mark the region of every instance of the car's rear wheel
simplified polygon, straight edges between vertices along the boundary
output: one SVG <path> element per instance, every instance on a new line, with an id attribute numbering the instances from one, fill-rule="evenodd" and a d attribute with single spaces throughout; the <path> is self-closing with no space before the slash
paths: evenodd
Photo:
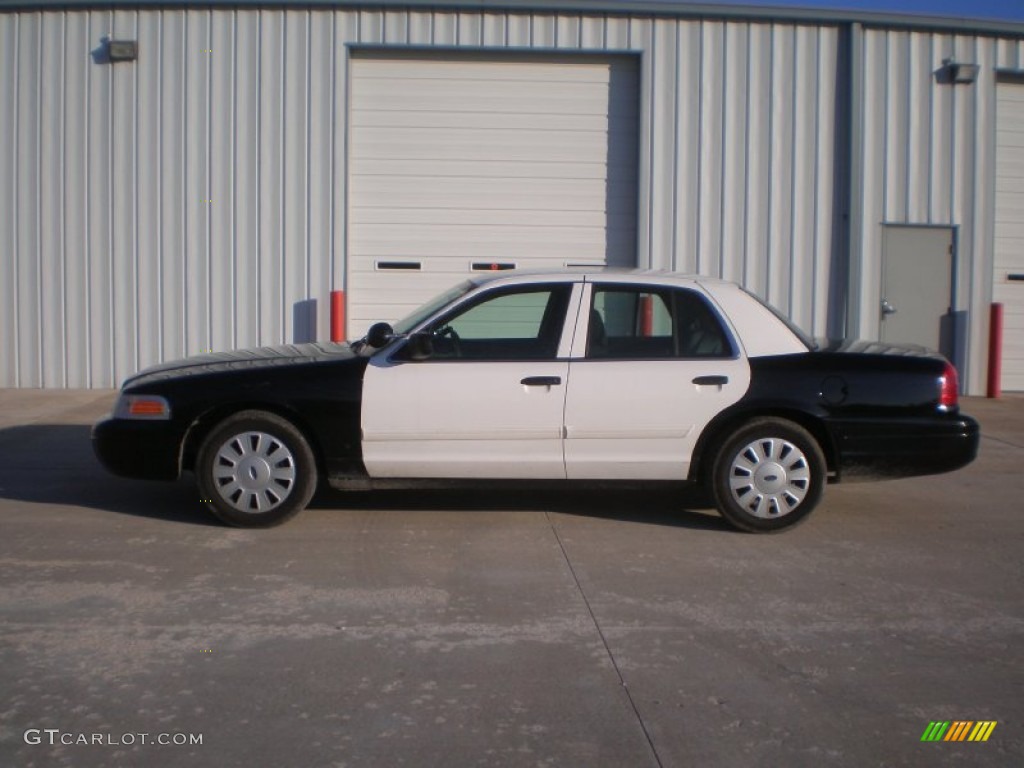
<path id="1" fill-rule="evenodd" d="M 314 455 L 303 435 L 292 423 L 272 413 L 250 410 L 232 415 L 216 426 L 205 439 L 197 457 L 196 472 L 199 488 L 209 509 L 223 522 L 240 527 L 269 527 L 285 522 L 306 506 L 315 491 L 317 476 Z"/>
<path id="2" fill-rule="evenodd" d="M 738 529 L 750 532 L 775 532 L 789 528 L 806 519 L 820 501 L 826 478 L 826 465 L 822 451 L 815 438 L 797 423 L 777 418 L 759 418 L 746 423 L 726 438 L 717 453 L 712 472 L 712 487 L 717 507 L 725 519 Z"/>

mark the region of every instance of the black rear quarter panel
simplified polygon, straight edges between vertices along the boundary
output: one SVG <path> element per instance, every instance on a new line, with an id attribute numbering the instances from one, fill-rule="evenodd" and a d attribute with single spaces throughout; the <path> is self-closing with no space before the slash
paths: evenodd
<path id="1" fill-rule="evenodd" d="M 777 415 L 800 423 L 819 440 L 834 480 L 905 476 L 946 471 L 968 464 L 977 453 L 977 423 L 953 409 L 950 413 L 939 407 L 940 380 L 946 365 L 944 358 L 923 350 L 862 343 L 799 354 L 751 358 L 751 383 L 746 396 L 712 422 L 698 446 L 694 471 L 706 469 L 718 441 L 739 423 L 759 415 Z"/>

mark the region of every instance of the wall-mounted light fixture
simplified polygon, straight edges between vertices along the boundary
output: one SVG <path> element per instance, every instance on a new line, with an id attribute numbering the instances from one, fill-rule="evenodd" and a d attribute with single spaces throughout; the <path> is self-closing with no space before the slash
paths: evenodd
<path id="1" fill-rule="evenodd" d="M 104 42 L 106 47 L 107 59 L 111 63 L 130 61 L 136 61 L 138 54 L 138 44 L 136 40 L 114 39 L 107 37 Z"/>
<path id="2" fill-rule="evenodd" d="M 946 71 L 946 81 L 955 84 L 971 84 L 976 81 L 980 68 L 978 64 L 958 62 L 953 58 L 948 58 L 943 60 L 943 64 Z"/>

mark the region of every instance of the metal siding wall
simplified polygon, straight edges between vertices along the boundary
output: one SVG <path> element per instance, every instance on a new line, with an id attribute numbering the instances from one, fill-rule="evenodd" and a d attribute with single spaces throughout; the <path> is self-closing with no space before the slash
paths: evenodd
<path id="1" fill-rule="evenodd" d="M 15 319 L 20 335 L 17 361 L 22 377 L 31 386 L 40 386 L 42 369 L 39 354 L 40 308 L 40 263 L 37 257 L 39 245 L 40 187 L 38 164 L 43 148 L 40 144 L 40 121 L 38 96 L 41 80 L 39 71 L 41 50 L 39 43 L 42 21 L 38 16 L 21 18 L 15 63 L 19 71 L 18 94 L 20 100 L 32 100 L 37 107 L 32 110 L 19 110 L 15 118 L 15 193 L 14 282 L 17 293 Z"/>
<path id="2" fill-rule="evenodd" d="M 157 344 L 161 359 L 172 359 L 184 351 L 184 321 L 186 293 L 184 278 L 185 226 L 184 203 L 186 191 L 186 180 L 183 171 L 185 139 L 185 84 L 184 80 L 185 46 L 185 19 L 180 13 L 166 12 L 160 16 L 160 49 L 158 62 L 160 89 L 158 94 L 160 121 L 159 135 L 156 139 L 160 149 L 160 166 L 156 173 L 154 194 L 156 198 L 160 216 L 157 257 L 160 278 L 157 290 L 159 298 L 160 335 Z M 113 382 L 108 380 L 103 383 L 109 387 Z M 141 258 L 153 258 L 148 253 Z"/>
<path id="3" fill-rule="evenodd" d="M 206 349 L 292 341 L 299 331 L 295 303 L 316 299 L 316 336 L 327 336 L 327 290 L 343 286 L 346 240 L 348 43 L 641 51 L 641 109 L 637 239 L 639 265 L 712 273 L 739 280 L 785 309 L 806 329 L 823 334 L 828 321 L 827 290 L 831 273 L 838 30 L 831 26 L 493 12 L 374 10 L 163 10 L 0 14 L 0 94 L 9 109 L 0 110 L 0 231 L 4 249 L 0 288 L 0 384 L 10 386 L 112 386 L 139 367 Z M 994 66 L 1018 68 L 1024 64 L 1022 42 L 867 29 L 864 35 L 863 280 L 854 330 L 870 336 L 879 264 L 879 222 L 887 218 L 961 225 L 962 290 L 975 312 L 991 291 L 985 280 L 969 278 L 991 246 L 990 172 Z M 138 36 L 141 54 L 135 64 L 96 65 L 89 56 L 108 32 Z M 952 53 L 983 64 L 982 76 L 973 87 L 936 86 L 932 72 Z M 971 383 L 977 385 L 983 327 L 973 323 Z"/>
<path id="4" fill-rule="evenodd" d="M 700 71 L 705 74 L 700 79 L 699 104 L 699 131 L 695 145 L 699 151 L 697 240 L 696 257 L 696 272 L 702 274 L 721 275 L 723 271 L 723 257 L 727 259 L 721 248 L 723 169 L 723 136 L 730 122 L 724 110 L 725 82 L 725 56 L 724 25 L 717 22 L 701 23 Z"/>
<path id="5" fill-rule="evenodd" d="M 87 89 L 91 68 L 83 65 L 88 58 L 91 47 L 83 26 L 72 17 L 63 19 L 64 33 L 64 68 L 62 74 L 65 118 L 62 126 L 64 161 L 64 219 L 56 224 L 63 229 L 65 277 L 63 315 L 65 375 L 61 384 L 73 387 L 91 386 L 91 344 L 88 319 L 91 314 L 91 298 L 89 290 L 88 209 L 88 113 L 89 105 Z M 56 323 L 57 313 L 51 312 L 41 322 Z M 1 368 L 0 377 L 10 373 L 8 369 Z"/>
<path id="6" fill-rule="evenodd" d="M 650 225 L 639 224 L 640 231 L 647 233 L 640 239 L 650 243 L 645 247 L 642 243 L 639 249 L 640 264 L 646 266 L 645 257 L 650 259 L 649 266 L 665 268 L 664 259 L 672 254 L 673 219 L 675 207 L 672 193 L 674 183 L 675 133 L 672 125 L 676 117 L 677 67 L 675 61 L 675 47 L 670 37 L 672 30 L 668 25 L 659 25 L 654 31 L 651 44 L 652 76 L 650 83 L 649 108 L 651 112 L 651 131 L 641 131 L 641 135 L 648 134 L 648 143 L 640 142 L 642 156 L 649 153 L 663 161 L 652 165 L 647 183 L 642 185 L 639 197 L 641 210 L 648 206 L 650 210 Z M 680 108 L 689 106 L 684 103 Z"/>
<path id="7" fill-rule="evenodd" d="M 1021 41 L 936 33 L 866 29 L 863 41 L 864 108 L 863 137 L 863 252 L 852 256 L 860 261 L 861 277 L 856 293 L 852 333 L 867 338 L 878 338 L 881 267 L 881 223 L 887 222 L 929 225 L 954 225 L 958 227 L 958 309 L 969 311 L 968 370 L 960 372 L 970 393 L 983 392 L 987 346 L 987 315 L 991 294 L 994 205 L 995 69 L 1018 68 L 1021 64 Z M 981 65 L 977 81 L 971 85 L 955 85 L 938 82 L 936 75 L 948 57 Z"/>
<path id="8" fill-rule="evenodd" d="M 292 311 L 293 301 L 305 298 L 308 253 L 306 249 L 306 224 L 308 161 L 308 124 L 310 117 L 306 86 L 308 82 L 308 12 L 301 11 L 283 14 L 284 50 L 282 108 L 280 113 L 282 138 L 281 176 L 283 181 L 283 197 L 281 204 L 282 243 L 277 260 L 280 271 L 281 338 L 285 340 L 306 340 L 295 336 Z"/>
<path id="9" fill-rule="evenodd" d="M 63 223 L 64 218 L 63 133 L 61 126 L 63 121 L 64 101 L 58 92 L 59 98 L 40 100 L 40 154 L 37 169 L 40 184 L 39 207 L 39 294 L 40 319 L 49 308 L 56 315 L 55 321 L 47 327 L 39 323 L 40 334 L 46 332 L 45 337 L 38 337 L 42 348 L 41 361 L 41 380 L 60 386 L 64 386 L 66 370 L 63 351 L 66 347 L 65 328 L 62 316 L 64 309 Z M 40 77 L 37 97 L 41 96 L 43 83 L 63 83 L 63 42 L 64 24 L 58 19 L 42 26 L 39 43 Z"/>
<path id="10" fill-rule="evenodd" d="M 823 334 L 827 320 L 827 289 L 831 257 L 835 82 L 838 32 L 828 27 L 661 20 L 654 22 L 649 42 L 642 31 L 634 31 L 631 44 L 646 48 L 643 78 L 647 111 L 641 137 L 641 176 L 651 175 L 640 186 L 640 265 L 717 275 L 742 282 L 788 311 L 807 328 Z"/>
<path id="11" fill-rule="evenodd" d="M 721 249 L 724 259 L 721 274 L 742 282 L 745 272 L 746 249 L 744 242 L 746 217 L 750 202 L 747 196 L 748 165 L 750 161 L 748 112 L 750 67 L 751 52 L 749 47 L 751 31 L 749 26 L 729 25 L 724 28 L 723 55 L 724 78 L 722 112 L 725 123 L 721 156 L 721 182 L 720 207 Z"/>
<path id="12" fill-rule="evenodd" d="M 231 95 L 232 101 L 233 146 L 230 161 L 232 170 L 230 203 L 235 211 L 231 226 L 234 321 L 232 344 L 242 348 L 253 346 L 261 342 L 260 327 L 261 303 L 259 299 L 260 275 L 260 139 L 260 79 L 261 63 L 260 48 L 239 42 L 259 39 L 261 24 L 260 11 L 242 10 L 235 13 L 231 34 L 230 65 L 235 86 Z"/>
<path id="13" fill-rule="evenodd" d="M 838 200 L 843 199 L 834 179 L 837 125 L 836 100 L 836 61 L 839 54 L 839 36 L 837 30 L 822 30 L 821 35 L 807 37 L 803 47 L 808 63 L 813 62 L 813 73 L 809 72 L 801 92 L 806 114 L 801 134 L 806 137 L 808 155 L 800 170 L 801 186 L 807 189 L 808 207 L 797 220 L 800 231 L 800 248 L 796 253 L 809 252 L 812 257 L 803 261 L 794 281 L 794 304 L 792 315 L 797 324 L 824 335 L 830 327 L 829 291 L 834 271 L 844 269 L 839 254 L 832 253 L 836 227 L 842 222 L 834 222 Z"/>
<path id="14" fill-rule="evenodd" d="M 209 155 L 203 198 L 211 201 L 206 206 L 208 262 L 207 300 L 209 307 L 209 331 L 207 349 L 233 348 L 236 343 L 238 309 L 236 305 L 235 276 L 237 268 L 237 254 L 234 249 L 234 215 L 226 221 L 221 221 L 221 211 L 232 212 L 237 210 L 232 160 L 237 136 L 234 124 L 234 84 L 235 78 L 232 36 L 237 20 L 233 13 L 213 15 L 207 33 L 208 44 L 201 45 L 195 61 L 209 82 L 210 104 L 205 117 Z"/>
<path id="15" fill-rule="evenodd" d="M 20 380 L 20 369 L 18 364 L 19 342 L 19 328 L 17 320 L 17 303 L 18 297 L 16 267 L 17 180 L 15 171 L 18 153 L 16 122 L 19 111 L 15 108 L 0 109 L 0 260 L 0 363 L 0 383 L 12 384 Z M 19 80 L 17 76 L 18 34 L 20 17 L 16 15 L 0 15 L 0 104 L 15 105 L 19 102 Z"/>
<path id="16" fill-rule="evenodd" d="M 975 60 L 981 67 L 983 87 L 976 89 L 973 108 L 974 114 L 973 167 L 968 170 L 972 177 L 972 197 L 973 225 L 969 232 L 962 232 L 960 238 L 960 295 L 965 297 L 959 301 L 971 308 L 971 320 L 968 343 L 971 354 L 967 373 L 970 392 L 982 394 L 986 386 L 989 306 L 992 299 L 992 280 L 995 268 L 996 165 L 996 70 L 1000 65 L 997 59 L 997 41 L 990 38 L 978 38 L 976 42 Z M 970 244 L 970 259 L 965 258 L 964 249 L 965 240 Z"/>
<path id="17" fill-rule="evenodd" d="M 777 34 L 773 26 L 571 15 L 384 11 L 165 11 L 4 14 L 4 99 L 16 109 L 5 111 L 1 128 L 6 139 L 3 232 L 11 239 L 0 384 L 20 386 L 111 386 L 140 367 L 204 350 L 288 341 L 311 331 L 323 338 L 328 322 L 327 290 L 343 280 L 345 239 L 347 43 L 644 50 L 646 110 L 641 128 L 639 245 L 641 264 L 714 273 L 744 280 L 776 300 L 807 289 L 792 276 L 796 261 L 814 263 L 813 243 L 795 260 L 784 212 L 795 195 L 792 126 L 763 135 L 756 120 L 775 99 L 775 79 L 764 78 L 747 47 Z M 137 37 L 141 56 L 136 64 L 107 66 L 89 58 L 107 32 Z M 762 199 L 773 170 L 756 165 L 782 138 L 782 197 L 770 204 Z M 303 328 L 296 302 L 317 300 L 314 328 Z M 802 157 L 801 180 L 820 162 L 814 154 Z M 826 232 L 830 225 L 813 212 L 813 230 Z M 808 28 L 803 35 L 815 40 L 822 30 Z M 769 254 L 767 232 L 776 238 Z"/>
<path id="18" fill-rule="evenodd" d="M 750 289 L 763 296 L 768 292 L 768 268 L 766 256 L 769 250 L 770 211 L 766 201 L 770 200 L 772 131 L 771 84 L 772 28 L 765 26 L 752 26 L 750 30 L 747 103 L 747 139 L 746 143 L 747 171 L 745 189 L 747 215 L 744 229 L 742 282 Z"/>
<path id="19" fill-rule="evenodd" d="M 314 333 L 318 339 L 330 338 L 330 304 L 327 292 L 333 285 L 332 264 L 333 257 L 332 214 L 335 203 L 332 173 L 334 146 L 334 27 L 334 16 L 310 14 L 310 55 L 307 82 L 307 98 L 310 108 L 307 144 L 308 174 L 306 196 L 307 237 L 305 251 L 307 260 L 304 290 L 305 297 L 317 300 Z"/>

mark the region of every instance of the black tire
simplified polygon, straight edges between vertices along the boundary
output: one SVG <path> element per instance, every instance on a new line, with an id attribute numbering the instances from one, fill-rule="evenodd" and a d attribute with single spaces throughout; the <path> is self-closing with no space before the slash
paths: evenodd
<path id="1" fill-rule="evenodd" d="M 212 513 L 222 521 L 235 527 L 262 528 L 281 524 L 305 508 L 317 487 L 316 460 L 307 441 L 293 424 L 280 416 L 263 411 L 247 410 L 232 415 L 216 426 L 205 439 L 197 457 L 195 472 L 202 498 Z"/>
<path id="2" fill-rule="evenodd" d="M 723 517 L 737 529 L 748 532 L 769 533 L 789 529 L 806 519 L 819 503 L 826 481 L 827 467 L 821 448 L 813 436 L 798 424 L 784 419 L 764 417 L 752 420 L 738 428 L 721 443 L 713 465 L 711 483 L 716 505 Z"/>

